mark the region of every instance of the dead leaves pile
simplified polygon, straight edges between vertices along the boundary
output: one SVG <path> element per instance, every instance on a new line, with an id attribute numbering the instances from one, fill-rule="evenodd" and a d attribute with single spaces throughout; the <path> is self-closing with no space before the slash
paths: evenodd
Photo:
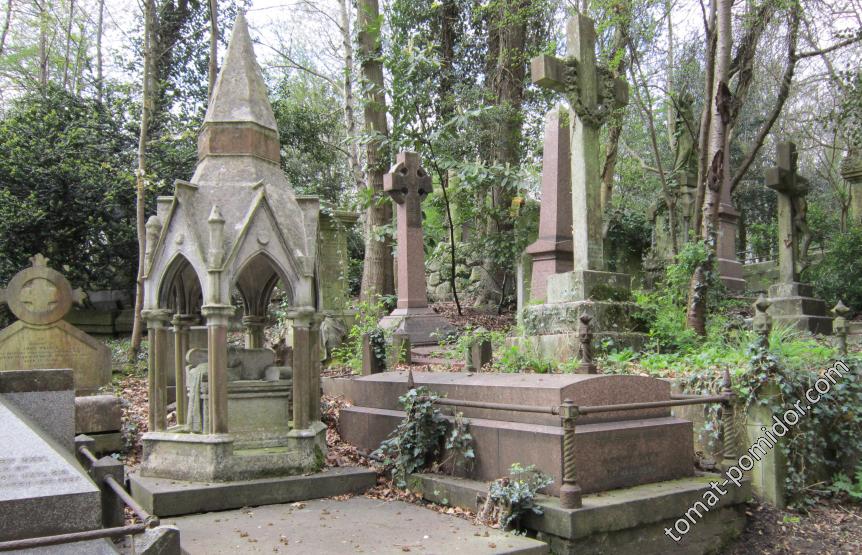
<path id="1" fill-rule="evenodd" d="M 141 457 L 141 437 L 148 429 L 148 386 L 146 377 L 125 376 L 120 383 L 120 396 L 122 400 L 122 425 L 124 445 L 131 447 L 120 455 L 120 459 L 131 471 L 139 465 Z"/>

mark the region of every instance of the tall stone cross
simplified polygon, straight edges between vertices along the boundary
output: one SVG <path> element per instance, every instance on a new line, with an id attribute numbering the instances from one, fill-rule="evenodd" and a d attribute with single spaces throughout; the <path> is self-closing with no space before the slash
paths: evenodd
<path id="1" fill-rule="evenodd" d="M 397 308 L 416 308 L 427 307 L 427 301 L 421 203 L 432 190 L 432 178 L 421 166 L 418 154 L 410 152 L 402 152 L 398 154 L 396 163 L 384 177 L 384 189 L 397 204 L 397 225 L 398 297 Z"/>
<path id="2" fill-rule="evenodd" d="M 567 98 L 576 117 L 571 126 L 571 164 L 574 270 L 606 270 L 603 252 L 600 170 L 601 166 L 599 129 L 615 109 L 626 105 L 628 101 L 628 88 L 624 80 L 614 78 L 608 68 L 597 65 L 595 51 L 596 34 L 593 21 L 582 15 L 575 15 L 567 21 L 567 57 L 563 60 L 545 55 L 534 58 L 531 63 L 532 78 L 534 83 L 561 93 Z"/>
<path id="3" fill-rule="evenodd" d="M 795 283 L 798 279 L 798 265 L 800 253 L 800 233 L 806 229 L 804 199 L 809 189 L 808 181 L 797 174 L 797 156 L 796 146 L 792 141 L 778 144 L 778 166 L 767 169 L 765 176 L 765 185 L 778 193 L 779 277 L 781 283 Z"/>

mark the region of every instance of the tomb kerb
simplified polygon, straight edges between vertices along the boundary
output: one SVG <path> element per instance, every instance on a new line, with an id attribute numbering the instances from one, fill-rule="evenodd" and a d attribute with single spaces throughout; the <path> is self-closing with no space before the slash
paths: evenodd
<path id="1" fill-rule="evenodd" d="M 813 297 L 812 285 L 799 282 L 800 267 L 807 259 L 808 228 L 806 220 L 807 207 L 805 198 L 809 190 L 808 181 L 797 173 L 798 154 L 794 142 L 778 143 L 777 149 L 778 165 L 766 170 L 765 181 L 766 186 L 776 191 L 778 198 L 778 215 L 779 283 L 769 286 L 770 313 L 774 321 L 788 323 L 799 329 L 820 333 L 831 333 L 831 318 L 827 317 L 825 301 Z"/>
<path id="2" fill-rule="evenodd" d="M 421 166 L 418 154 L 410 152 L 400 152 L 397 157 L 397 161 L 384 176 L 384 190 L 396 202 L 397 232 L 397 306 L 390 315 L 381 319 L 380 327 L 391 328 L 394 332 L 408 335 L 412 345 L 436 344 L 443 337 L 452 331 L 452 326 L 428 306 L 425 273 L 425 262 L 421 203 L 432 190 L 432 178 Z"/>
<path id="3" fill-rule="evenodd" d="M 614 110 L 623 108 L 629 100 L 626 81 L 614 78 L 610 70 L 597 64 L 595 52 L 596 35 L 593 20 L 578 14 L 567 21 L 567 58 L 559 59 L 544 54 L 531 61 L 532 82 L 563 94 L 570 104 L 570 155 L 572 239 L 572 270 L 547 276 L 545 304 L 525 307 L 522 314 L 527 339 L 545 355 L 562 361 L 577 354 L 577 328 L 580 315 L 589 312 L 593 318 L 594 329 L 599 338 L 611 336 L 624 343 L 636 345 L 642 340 L 633 317 L 634 305 L 629 302 L 631 277 L 626 274 L 607 271 L 603 248 L 600 165 L 600 129 Z"/>
<path id="4" fill-rule="evenodd" d="M 319 417 L 318 312 L 316 296 L 319 201 L 315 198 L 297 198 L 281 170 L 278 129 L 261 72 L 256 61 L 244 14 L 236 19 L 222 69 L 218 76 L 198 140 L 198 163 L 190 182 L 176 180 L 174 196 L 160 199 L 160 212 L 148 220 L 145 259 L 145 316 L 149 330 L 150 430 L 143 438 L 143 461 L 135 480 L 158 478 L 195 482 L 228 481 L 301 474 L 318 469 L 325 448 L 325 428 Z M 276 366 L 274 352 L 263 347 L 267 311 L 276 286 L 284 291 L 294 318 L 294 366 Z M 242 320 L 246 334 L 246 348 L 228 346 L 229 323 L 239 309 L 233 303 L 234 291 L 242 296 Z M 178 424 L 167 426 L 165 389 L 169 371 L 177 375 Z M 191 348 L 190 326 L 202 320 L 206 327 L 206 348 Z"/>

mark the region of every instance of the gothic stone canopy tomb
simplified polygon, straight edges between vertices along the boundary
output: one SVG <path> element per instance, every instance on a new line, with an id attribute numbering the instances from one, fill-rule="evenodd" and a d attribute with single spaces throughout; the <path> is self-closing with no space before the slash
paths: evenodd
<path id="1" fill-rule="evenodd" d="M 158 213 L 147 221 L 145 313 L 150 341 L 150 432 L 144 436 L 144 457 L 140 475 L 194 481 L 241 479 L 306 472 L 322 459 L 324 425 L 319 422 L 319 368 L 316 356 L 319 330 L 316 277 L 319 206 L 317 198 L 297 198 L 280 169 L 280 151 L 277 127 L 243 14 L 238 16 L 198 141 L 198 165 L 190 182 L 177 181 L 174 196 L 160 199 Z M 263 348 L 263 330 L 270 300 L 276 285 L 283 289 L 294 312 L 294 358 L 278 366 L 273 352 Z M 247 348 L 227 347 L 228 321 L 236 312 L 232 302 L 232 291 L 241 297 Z M 166 383 L 168 372 L 176 372 L 178 425 L 166 427 Z M 189 349 L 189 327 L 200 323 L 207 325 L 207 349 Z"/>

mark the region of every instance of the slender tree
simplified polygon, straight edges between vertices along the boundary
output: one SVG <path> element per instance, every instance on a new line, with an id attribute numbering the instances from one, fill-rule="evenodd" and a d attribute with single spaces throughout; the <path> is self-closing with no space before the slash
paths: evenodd
<path id="1" fill-rule="evenodd" d="M 141 119 L 138 146 L 138 165 L 136 173 L 136 215 L 138 247 L 138 269 L 136 279 L 135 309 L 130 350 L 130 357 L 135 356 L 140 348 L 143 332 L 143 324 L 141 315 L 144 299 L 144 292 L 143 283 L 146 263 L 145 192 L 147 165 L 147 152 L 148 135 L 153 106 L 153 92 L 154 38 L 155 0 L 144 0 L 144 59 L 143 70 Z"/>
<path id="2" fill-rule="evenodd" d="M 218 24 L 218 0 L 209 0 L 210 39 L 209 44 L 208 81 L 208 98 L 212 97 L 218 70 L 217 66 L 218 46 L 219 33 Z"/>

